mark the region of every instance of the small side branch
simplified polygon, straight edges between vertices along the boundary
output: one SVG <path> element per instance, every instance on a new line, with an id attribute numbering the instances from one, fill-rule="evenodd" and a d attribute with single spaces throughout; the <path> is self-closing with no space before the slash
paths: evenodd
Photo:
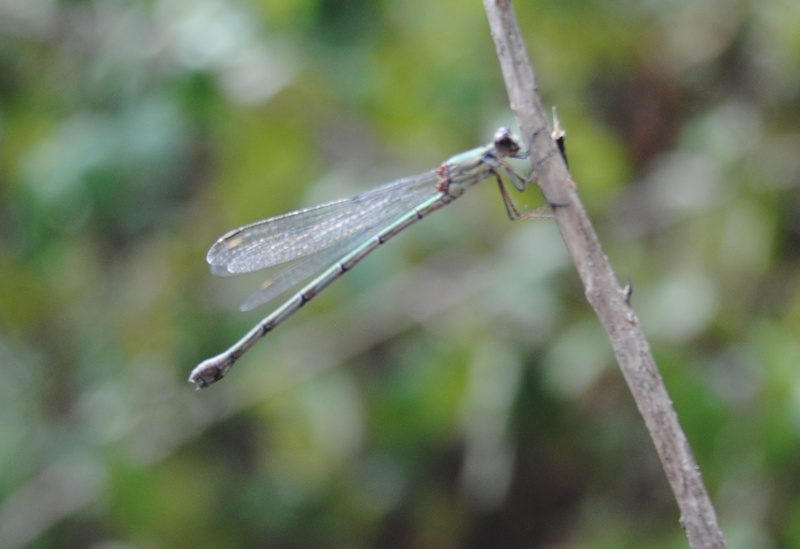
<path id="1" fill-rule="evenodd" d="M 548 203 L 569 206 L 553 208 L 553 215 L 584 286 L 586 296 L 606 331 L 622 372 L 653 441 L 681 512 L 681 522 L 692 548 L 726 548 L 726 542 L 687 439 L 682 429 L 635 313 L 629 303 L 630 292 L 620 287 L 578 195 L 577 190 L 561 154 L 547 127 L 547 115 L 538 93 L 534 71 L 510 0 L 483 0 L 512 108 L 527 144 L 532 165 L 536 167 L 539 185 Z"/>

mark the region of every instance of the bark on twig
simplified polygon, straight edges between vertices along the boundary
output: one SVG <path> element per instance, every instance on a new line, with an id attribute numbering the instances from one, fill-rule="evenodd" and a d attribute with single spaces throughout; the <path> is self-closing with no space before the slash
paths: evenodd
<path id="1" fill-rule="evenodd" d="M 622 372 L 653 441 L 681 512 L 680 520 L 692 548 L 723 548 L 727 546 L 687 439 L 680 426 L 669 397 L 635 313 L 628 302 L 628 293 L 620 287 L 579 198 L 576 187 L 547 128 L 547 113 L 538 94 L 534 71 L 510 0 L 483 0 L 511 104 L 528 147 L 531 161 L 537 173 L 539 186 L 549 204 L 554 205 L 554 217 L 585 288 L 585 294 L 607 333 Z"/>

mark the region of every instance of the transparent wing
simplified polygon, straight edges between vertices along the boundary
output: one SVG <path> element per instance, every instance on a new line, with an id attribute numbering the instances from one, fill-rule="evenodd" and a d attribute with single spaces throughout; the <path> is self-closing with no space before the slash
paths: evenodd
<path id="1" fill-rule="evenodd" d="M 437 193 L 436 184 L 439 178 L 436 172 L 429 172 L 422 175 L 401 179 L 347 199 L 338 200 L 314 207 L 299 210 L 241 227 L 224 235 L 209 250 L 207 258 L 215 275 L 230 276 L 259 270 L 291 262 L 263 282 L 259 287 L 241 306 L 241 310 L 249 310 L 269 301 L 331 265 L 370 236 Z"/>
<path id="2" fill-rule="evenodd" d="M 361 242 L 368 238 L 372 231 L 378 229 L 368 228 L 345 239 L 341 240 L 337 243 L 295 261 L 260 284 L 258 289 L 249 296 L 239 308 L 243 311 L 247 311 L 268 302 L 293 287 L 315 275 L 336 262 Z M 385 222 L 390 223 L 393 218 Z"/>
<path id="3" fill-rule="evenodd" d="M 417 176 L 400 179 L 347 199 L 341 199 L 318 206 L 302 209 L 240 227 L 227 233 L 214 243 L 208 252 L 207 259 L 213 274 L 220 276 L 228 276 L 252 272 L 318 253 L 354 236 L 362 236 L 372 228 L 383 225 L 405 213 L 428 197 L 437 194 L 435 185 L 439 178 L 434 170 Z M 289 272 L 300 273 L 306 278 L 320 268 L 292 266 Z M 293 281 L 287 288 L 302 279 L 292 277 Z"/>

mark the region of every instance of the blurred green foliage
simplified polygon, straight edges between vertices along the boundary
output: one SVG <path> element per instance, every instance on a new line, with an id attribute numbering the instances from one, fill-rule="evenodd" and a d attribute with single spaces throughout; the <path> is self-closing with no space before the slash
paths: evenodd
<path id="1" fill-rule="evenodd" d="M 253 349 L 224 381 L 200 393 L 184 381 L 194 364 L 223 350 L 267 312 L 238 313 L 234 307 L 260 279 L 213 279 L 202 261 L 208 244 L 232 227 L 435 167 L 449 155 L 486 142 L 496 127 L 513 123 L 480 2 L 368 0 L 6 0 L 0 6 L 0 547 L 686 547 L 678 513 L 653 449 L 551 220 L 508 222 L 493 186 L 478 190 L 394 240 Z M 784 0 L 755 2 L 554 2 L 539 0 L 516 5 L 546 102 L 558 106 L 574 176 L 620 279 L 633 281 L 633 300 L 706 479 L 731 547 L 800 547 L 800 159 L 800 7 Z M 533 187 L 520 199 L 537 206 L 542 201 Z"/>

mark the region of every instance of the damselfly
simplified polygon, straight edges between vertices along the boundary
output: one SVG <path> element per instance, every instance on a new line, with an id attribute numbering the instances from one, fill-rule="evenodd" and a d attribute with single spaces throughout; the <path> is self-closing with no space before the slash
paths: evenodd
<path id="1" fill-rule="evenodd" d="M 429 214 L 448 204 L 479 182 L 492 177 L 496 179 L 510 219 L 522 218 L 503 181 L 503 174 L 521 192 L 531 181 L 514 171 L 505 158 L 527 158 L 515 136 L 506 128 L 499 128 L 491 143 L 451 157 L 437 169 L 414 177 L 404 178 L 352 197 L 270 218 L 232 230 L 218 239 L 208 251 L 207 260 L 214 274 L 224 276 L 244 274 L 295 260 L 289 268 L 264 282 L 242 305 L 242 310 L 248 310 L 273 298 L 328 266 L 322 273 L 261 321 L 240 340 L 223 353 L 202 362 L 191 372 L 188 380 L 202 389 L 224 377 L 238 359 L 259 340 L 382 244 Z"/>

